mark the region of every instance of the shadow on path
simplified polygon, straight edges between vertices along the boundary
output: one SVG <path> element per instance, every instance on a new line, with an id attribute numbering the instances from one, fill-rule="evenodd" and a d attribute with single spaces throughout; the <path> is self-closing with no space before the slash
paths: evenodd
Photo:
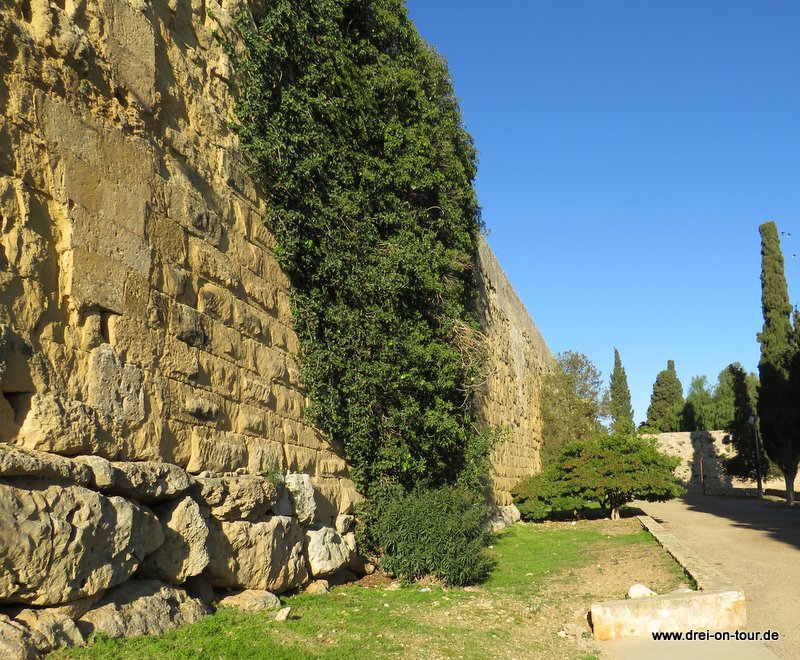
<path id="1" fill-rule="evenodd" d="M 800 549 L 800 508 L 790 508 L 782 503 L 735 495 L 718 496 L 695 494 L 690 493 L 682 498 L 691 510 L 716 516 L 726 518 L 736 527 L 764 531 L 774 539 Z"/>

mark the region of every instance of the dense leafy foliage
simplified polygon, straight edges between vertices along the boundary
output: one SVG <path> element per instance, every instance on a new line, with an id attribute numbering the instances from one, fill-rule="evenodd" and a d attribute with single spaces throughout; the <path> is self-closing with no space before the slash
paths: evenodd
<path id="1" fill-rule="evenodd" d="M 715 430 L 714 424 L 716 417 L 715 403 L 711 390 L 709 389 L 707 377 L 703 375 L 692 378 L 682 414 L 681 429 L 687 431 Z"/>
<path id="2" fill-rule="evenodd" d="M 610 378 L 609 395 L 609 414 L 611 418 L 611 431 L 615 433 L 632 433 L 635 429 L 631 399 L 631 395 L 627 380 L 627 376 L 621 361 L 619 352 L 615 347 L 614 352 L 614 367 Z"/>
<path id="3" fill-rule="evenodd" d="M 668 360 L 667 369 L 660 371 L 653 386 L 650 405 L 647 412 L 646 426 L 657 429 L 661 432 L 673 432 L 681 430 L 684 402 L 682 386 L 675 370 L 674 360 Z"/>
<path id="4" fill-rule="evenodd" d="M 683 431 L 705 431 L 726 429 L 732 422 L 734 415 L 734 403 L 733 378 L 729 367 L 719 373 L 717 385 L 712 389 L 709 385 L 706 376 L 697 376 L 692 379 L 683 410 L 681 426 Z"/>
<path id="5" fill-rule="evenodd" d="M 275 0 L 267 4 L 256 28 L 244 14 L 236 23 L 247 47 L 236 63 L 241 94 L 237 108 L 238 130 L 270 203 L 266 222 L 278 240 L 277 254 L 293 285 L 295 328 L 301 343 L 299 362 L 311 402 L 313 419 L 334 441 L 342 442 L 356 482 L 367 497 L 396 482 L 407 492 L 421 486 L 436 487 L 473 475 L 487 449 L 487 436 L 477 433 L 471 399 L 481 375 L 474 349 L 477 327 L 471 310 L 476 290 L 474 267 L 481 220 L 472 183 L 476 172 L 476 153 L 471 139 L 464 129 L 445 63 L 417 34 L 400 0 Z"/>
<path id="6" fill-rule="evenodd" d="M 756 442 L 761 440 L 756 431 L 756 420 L 758 380 L 755 374 L 748 374 L 739 362 L 728 366 L 726 370 L 730 375 L 734 400 L 734 415 L 726 429 L 730 434 L 732 444 L 736 451 L 736 455 L 725 462 L 725 469 L 731 475 L 746 478 L 756 478 L 759 466 L 758 459 L 759 453 L 761 460 L 761 476 L 767 476 L 771 466 L 763 448 L 756 449 Z"/>
<path id="7" fill-rule="evenodd" d="M 544 375 L 542 380 L 541 399 L 541 407 L 543 423 L 541 457 L 543 465 L 548 466 L 558 457 L 565 446 L 572 442 L 590 438 L 591 434 L 600 428 L 600 418 L 604 416 L 606 407 L 601 374 L 586 355 L 573 351 L 565 351 L 556 355 L 556 366 L 552 372 Z"/>
<path id="8" fill-rule="evenodd" d="M 382 549 L 383 557 L 381 567 L 408 582 L 431 573 L 451 585 L 462 585 L 482 580 L 491 568 L 491 562 L 485 550 L 491 538 L 488 526 L 490 512 L 485 500 L 471 492 L 450 486 L 437 489 L 413 492 L 407 495 L 385 500 L 383 509 L 375 524 L 369 526 L 373 541 Z"/>
<path id="9" fill-rule="evenodd" d="M 757 406 L 761 435 L 767 455 L 781 470 L 785 479 L 789 504 L 794 502 L 793 484 L 800 460 L 800 411 L 797 406 L 800 399 L 800 348 L 797 335 L 799 331 L 796 314 L 794 328 L 792 322 L 792 306 L 789 300 L 777 227 L 773 221 L 759 226 L 761 238 L 762 271 L 761 276 L 762 294 L 763 330 L 757 335 L 762 348 L 759 366 L 760 385 Z"/>
<path id="10" fill-rule="evenodd" d="M 596 502 L 611 513 L 612 519 L 619 517 L 619 507 L 632 500 L 663 501 L 676 497 L 684 492 L 673 473 L 680 460 L 658 452 L 655 439 L 639 437 L 633 434 L 614 434 L 598 433 L 588 441 L 569 444 L 556 462 L 542 474 L 532 478 L 515 489 L 517 506 L 523 514 L 538 520 L 573 504 L 578 508 L 581 502 Z"/>
<path id="11" fill-rule="evenodd" d="M 572 517 L 574 513 L 589 505 L 589 501 L 581 497 L 576 497 L 568 495 L 564 492 L 559 481 L 558 465 L 554 462 L 543 471 L 525 479 L 512 489 L 512 496 L 523 520 L 530 521 L 541 521 L 549 518 Z"/>

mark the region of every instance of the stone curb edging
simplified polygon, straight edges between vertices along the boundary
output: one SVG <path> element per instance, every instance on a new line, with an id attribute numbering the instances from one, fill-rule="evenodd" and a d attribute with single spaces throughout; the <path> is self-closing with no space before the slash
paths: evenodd
<path id="1" fill-rule="evenodd" d="M 640 522 L 681 566 L 697 585 L 698 591 L 668 594 L 637 599 L 619 600 L 591 604 L 591 620 L 595 639 L 602 640 L 642 637 L 650 637 L 652 632 L 663 631 L 685 632 L 691 630 L 726 630 L 742 628 L 746 625 L 746 603 L 744 593 L 725 576 L 691 551 L 688 547 L 647 514 L 637 516 Z"/>
<path id="2" fill-rule="evenodd" d="M 682 567 L 687 574 L 695 581 L 698 591 L 722 590 L 727 591 L 742 591 L 733 584 L 728 578 L 701 558 L 696 555 L 681 541 L 670 532 L 665 529 L 649 515 L 643 513 L 637 517 L 641 524 Z"/>

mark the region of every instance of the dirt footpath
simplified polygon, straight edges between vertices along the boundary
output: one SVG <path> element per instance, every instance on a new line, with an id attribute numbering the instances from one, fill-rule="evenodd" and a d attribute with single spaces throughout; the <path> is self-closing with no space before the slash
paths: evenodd
<path id="1" fill-rule="evenodd" d="M 719 568 L 722 573 L 744 590 L 747 599 L 748 631 L 779 631 L 780 641 L 766 643 L 767 647 L 782 659 L 800 659 L 800 509 L 790 509 L 779 503 L 732 496 L 715 496 L 689 495 L 682 499 L 664 503 L 636 503 L 709 563 Z"/>

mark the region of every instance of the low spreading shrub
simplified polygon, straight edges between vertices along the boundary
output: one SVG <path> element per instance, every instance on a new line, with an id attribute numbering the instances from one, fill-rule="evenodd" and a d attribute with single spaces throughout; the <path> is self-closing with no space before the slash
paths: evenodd
<path id="1" fill-rule="evenodd" d="M 555 467 L 551 467 L 543 472 L 525 479 L 512 489 L 512 495 L 523 519 L 527 521 L 539 521 L 551 518 L 571 517 L 573 513 L 588 506 L 589 502 L 581 498 L 565 495 L 561 492 Z"/>
<path id="2" fill-rule="evenodd" d="M 577 508 L 594 501 L 610 513 L 613 520 L 618 517 L 620 507 L 633 500 L 663 501 L 685 493 L 673 473 L 680 460 L 659 452 L 654 439 L 623 433 L 617 434 L 597 433 L 591 440 L 569 444 L 555 463 L 544 472 L 521 483 L 514 490 L 516 503 L 522 515 L 529 520 L 540 520 L 558 512 Z"/>
<path id="3" fill-rule="evenodd" d="M 455 487 L 443 487 L 436 489 L 415 491 L 406 495 L 399 493 L 392 497 L 385 497 L 374 508 L 369 517 L 367 534 L 371 545 L 382 552 L 381 568 L 398 576 L 404 581 L 412 581 L 426 575 L 432 575 L 451 585 L 463 585 L 480 581 L 486 577 L 493 563 L 485 551 L 493 536 L 488 525 L 490 511 L 485 501 L 471 492 Z"/>

